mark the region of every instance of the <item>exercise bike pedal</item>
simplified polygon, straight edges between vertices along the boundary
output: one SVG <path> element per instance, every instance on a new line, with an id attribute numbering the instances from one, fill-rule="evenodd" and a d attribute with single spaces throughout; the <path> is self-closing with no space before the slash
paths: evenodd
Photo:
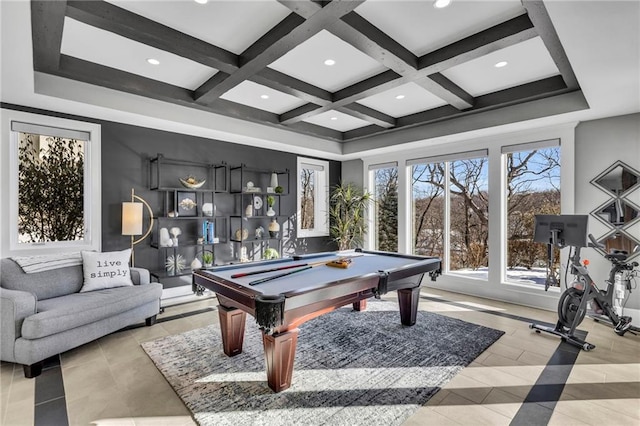
<path id="1" fill-rule="evenodd" d="M 619 323 L 614 327 L 614 331 L 617 335 L 622 336 L 631 328 L 631 318 L 627 317 L 622 317 Z"/>

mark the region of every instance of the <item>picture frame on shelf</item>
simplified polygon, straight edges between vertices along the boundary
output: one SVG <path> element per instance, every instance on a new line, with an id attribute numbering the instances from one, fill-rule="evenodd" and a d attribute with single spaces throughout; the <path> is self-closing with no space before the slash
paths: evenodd
<path id="1" fill-rule="evenodd" d="M 196 193 L 189 191 L 177 191 L 177 211 L 180 217 L 193 217 L 197 216 L 197 212 Z"/>

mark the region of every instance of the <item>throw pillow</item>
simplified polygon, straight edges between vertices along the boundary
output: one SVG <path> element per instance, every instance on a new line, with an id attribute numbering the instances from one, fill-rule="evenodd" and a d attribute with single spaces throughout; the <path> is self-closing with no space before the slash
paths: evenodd
<path id="1" fill-rule="evenodd" d="M 82 251 L 84 281 L 83 286 L 80 292 L 85 292 L 110 288 L 133 285 L 130 274 L 129 261 L 131 253 L 131 248 L 126 250 L 114 252 L 104 252 Z"/>

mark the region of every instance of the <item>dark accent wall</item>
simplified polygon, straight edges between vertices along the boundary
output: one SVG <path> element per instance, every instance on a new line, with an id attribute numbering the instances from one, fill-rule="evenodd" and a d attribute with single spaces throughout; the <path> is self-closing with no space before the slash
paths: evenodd
<path id="1" fill-rule="evenodd" d="M 290 238 L 284 240 L 284 252 L 288 254 L 299 254 L 338 249 L 328 237 L 322 237 L 299 239 L 295 238 L 295 220 L 297 185 L 296 175 L 297 155 L 253 146 L 243 145 L 131 125 L 47 111 L 2 103 L 1 107 L 34 113 L 96 123 L 102 125 L 102 251 L 123 250 L 130 245 L 129 237 L 121 236 L 121 202 L 130 200 L 131 188 L 149 203 L 156 214 L 160 213 L 163 193 L 149 190 L 149 159 L 160 153 L 168 158 L 215 163 L 225 162 L 230 166 L 244 164 L 250 167 L 265 169 L 287 169 L 291 172 L 289 196 L 282 197 L 281 213 L 290 215 L 289 226 L 291 230 Z M 148 239 L 135 246 L 135 265 L 155 269 L 162 268 L 162 258 L 158 250 L 151 247 Z M 215 202 L 219 213 L 232 214 L 233 195 L 219 193 Z M 336 185 L 340 180 L 342 163 L 330 160 L 330 186 Z M 227 242 L 216 249 L 217 262 L 231 261 L 231 246 Z M 185 170 L 184 176 L 190 172 Z"/>

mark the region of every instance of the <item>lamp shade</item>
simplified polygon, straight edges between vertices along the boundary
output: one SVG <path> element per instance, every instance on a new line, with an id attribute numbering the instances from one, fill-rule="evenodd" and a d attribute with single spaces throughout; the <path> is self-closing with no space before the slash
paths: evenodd
<path id="1" fill-rule="evenodd" d="M 122 202 L 122 235 L 141 235 L 143 226 L 143 204 L 138 202 Z"/>

